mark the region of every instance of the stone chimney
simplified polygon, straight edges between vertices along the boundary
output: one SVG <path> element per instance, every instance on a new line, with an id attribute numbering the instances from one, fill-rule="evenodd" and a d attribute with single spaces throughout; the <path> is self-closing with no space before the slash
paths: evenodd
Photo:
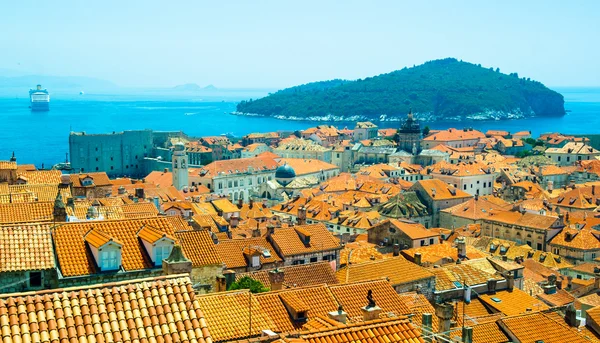
<path id="1" fill-rule="evenodd" d="M 280 290 L 283 288 L 284 279 L 285 275 L 283 270 L 277 268 L 275 269 L 268 272 L 270 286 L 271 291 Z"/>
<path id="2" fill-rule="evenodd" d="M 435 307 L 436 315 L 439 319 L 439 326 L 438 333 L 446 334 L 449 332 L 451 324 L 451 320 L 454 314 L 454 308 L 452 304 L 446 303 L 436 304 Z"/>
<path id="3" fill-rule="evenodd" d="M 547 189 L 551 194 L 553 190 L 553 181 L 548 181 L 547 184 Z"/>
<path id="4" fill-rule="evenodd" d="M 249 208 L 252 209 L 253 207 L 254 202 L 252 198 L 250 198 L 249 201 Z"/>
<path id="5" fill-rule="evenodd" d="M 54 222 L 66 222 L 67 218 L 66 206 L 63 201 L 62 195 L 61 194 L 59 190 L 55 199 L 53 211 L 53 218 Z"/>
<path id="6" fill-rule="evenodd" d="M 399 256 L 400 254 L 400 248 L 399 243 L 398 245 L 397 243 L 393 245 L 393 256 Z"/>
<path id="7" fill-rule="evenodd" d="M 512 292 L 514 288 L 514 284 L 515 280 L 514 281 L 514 276 L 512 273 L 508 272 L 506 276 L 507 291 Z"/>
<path id="8" fill-rule="evenodd" d="M 240 196 L 240 200 L 239 198 L 237 206 L 240 210 L 243 206 L 243 200 Z"/>
<path id="9" fill-rule="evenodd" d="M 259 227 L 257 224 L 257 227 L 252 230 L 252 237 L 256 238 L 257 237 L 261 237 L 261 232 Z"/>
<path id="10" fill-rule="evenodd" d="M 414 263 L 418 265 L 422 265 L 422 257 L 421 253 L 417 252 L 416 254 L 415 252 L 413 259 Z"/>
<path id="11" fill-rule="evenodd" d="M 496 292 L 497 280 L 493 279 L 489 279 L 488 278 L 487 283 L 488 294 L 495 294 Z"/>
<path id="12" fill-rule="evenodd" d="M 191 273 L 192 269 L 192 262 L 188 259 L 185 256 L 180 245 L 179 244 L 175 244 L 172 249 L 170 254 L 168 258 L 162 261 L 162 269 L 164 275 L 183 274 L 187 274 Z"/>
<path id="13" fill-rule="evenodd" d="M 578 319 L 577 321 L 576 310 L 573 304 L 569 304 L 566 309 L 565 314 L 565 322 L 571 327 L 579 327 L 580 323 Z"/>
<path id="14" fill-rule="evenodd" d="M 268 225 L 267 223 L 266 230 L 267 228 L 266 236 L 269 238 L 273 235 L 275 230 L 275 226 L 274 225 L 269 223 Z"/>
<path id="15" fill-rule="evenodd" d="M 596 289 L 600 289 L 600 274 L 599 272 L 595 272 L 594 277 L 594 288 Z"/>
<path id="16" fill-rule="evenodd" d="M 339 305 L 338 310 L 327 313 L 329 318 L 344 324 L 346 324 L 347 320 L 347 314 L 343 309 L 342 305 Z"/>
<path id="17" fill-rule="evenodd" d="M 430 313 L 423 313 L 422 316 L 422 335 L 425 342 L 429 343 L 433 342 L 432 341 L 431 335 L 433 334 L 432 321 L 432 314 Z"/>
<path id="18" fill-rule="evenodd" d="M 567 289 L 570 290 L 572 289 L 572 283 L 573 277 L 571 276 L 567 276 Z"/>
<path id="19" fill-rule="evenodd" d="M 297 224 L 300 225 L 305 225 L 306 223 L 306 209 L 304 206 L 300 206 L 298 209 L 297 214 Z"/>
<path id="20" fill-rule="evenodd" d="M 223 292 L 227 290 L 226 278 L 222 275 L 220 275 L 216 277 L 216 292 Z"/>
<path id="21" fill-rule="evenodd" d="M 136 188 L 135 191 L 135 197 L 137 197 L 139 199 L 145 199 L 145 193 L 144 188 Z"/>
<path id="22" fill-rule="evenodd" d="M 460 259 L 464 259 L 467 257 L 466 242 L 464 237 L 458 237 L 455 241 L 457 246 L 457 250 L 458 258 Z"/>

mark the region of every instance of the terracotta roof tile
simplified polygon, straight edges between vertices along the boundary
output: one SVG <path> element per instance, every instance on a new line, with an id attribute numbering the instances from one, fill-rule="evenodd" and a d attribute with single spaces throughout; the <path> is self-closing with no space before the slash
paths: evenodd
<path id="1" fill-rule="evenodd" d="M 158 217 L 154 218 L 134 219 L 65 223 L 55 228 L 53 235 L 57 258 L 63 276 L 79 276 L 97 273 L 94 257 L 86 246 L 85 234 L 91 229 L 98 230 L 122 244 L 122 268 L 127 271 L 154 268 L 153 264 L 137 234 L 144 224 L 163 231 L 172 236 L 177 225 L 181 225 L 181 219 L 170 217 Z"/>
<path id="2" fill-rule="evenodd" d="M 341 283 L 348 283 L 386 278 L 393 285 L 398 285 L 435 277 L 434 274 L 428 270 L 411 262 L 400 256 L 397 257 L 348 265 L 340 269 L 336 272 L 336 276 Z"/>
<path id="3" fill-rule="evenodd" d="M 0 272 L 6 272 L 30 270 L 41 270 L 55 268 L 54 255 L 51 237 L 51 224 L 15 224 L 15 225 L 0 227 Z"/>
<path id="4" fill-rule="evenodd" d="M 33 202 L 31 203 L 16 203 L 0 204 L 0 224 L 7 224 L 29 222 L 45 222 L 53 220 L 53 214 L 54 202 Z"/>
<path id="5" fill-rule="evenodd" d="M 287 257 L 301 254 L 338 249 L 342 249 L 339 240 L 332 235 L 323 224 L 314 224 L 310 225 L 301 225 L 290 228 L 286 228 L 276 229 L 271 238 L 273 243 L 281 253 L 282 255 Z M 309 242 L 303 241 L 302 232 L 297 230 L 306 231 L 310 236 Z"/>
<path id="6" fill-rule="evenodd" d="M 203 230 L 193 230 L 191 231 L 181 231 L 175 232 L 175 236 L 179 241 L 186 257 L 191 260 L 194 267 L 206 265 L 219 264 L 221 263 L 216 251 L 215 246 L 209 231 Z"/>
<path id="7" fill-rule="evenodd" d="M 261 265 L 271 263 L 280 262 L 281 260 L 270 243 L 263 237 L 256 237 L 258 238 L 238 239 L 234 239 L 222 241 L 215 245 L 215 247 L 219 260 L 225 264 L 226 268 L 236 268 L 247 267 L 249 263 L 244 254 L 244 249 L 250 247 L 258 250 L 267 252 L 267 254 L 263 253 L 260 254 L 260 261 Z"/>
<path id="8" fill-rule="evenodd" d="M 302 265 L 282 267 L 278 267 L 284 274 L 284 285 L 287 287 L 300 287 L 311 286 L 325 283 L 326 284 L 337 284 L 338 281 L 332 268 L 328 262 L 319 262 Z M 264 270 L 245 273 L 236 273 L 236 281 L 245 276 L 247 276 L 259 281 L 265 286 L 270 287 L 269 271 L 265 270 Z"/>
<path id="9" fill-rule="evenodd" d="M 21 295 L 0 295 L 0 321 L 5 343 L 62 342 L 177 342 L 212 343 L 211 335 L 189 278 L 162 278 L 115 283 L 108 285 L 96 285 L 76 288 L 25 293 Z"/>
<path id="10" fill-rule="evenodd" d="M 513 316 L 526 313 L 529 308 L 530 311 L 537 312 L 548 309 L 549 307 L 541 301 L 535 298 L 530 296 L 517 288 L 512 291 L 500 291 L 493 294 L 488 294 L 480 295 L 479 299 L 489 307 L 508 316 Z"/>
<path id="11" fill-rule="evenodd" d="M 525 315 L 502 318 L 498 323 L 520 342 L 535 342 L 539 341 L 557 343 L 583 343 L 589 341 L 580 335 L 566 327 L 558 323 L 543 313 L 534 313 Z"/>

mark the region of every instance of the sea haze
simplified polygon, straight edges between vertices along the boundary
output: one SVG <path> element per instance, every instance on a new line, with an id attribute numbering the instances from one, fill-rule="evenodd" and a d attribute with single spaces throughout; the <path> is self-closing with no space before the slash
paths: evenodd
<path id="1" fill-rule="evenodd" d="M 4 139 L 0 147 L 0 160 L 7 160 L 14 150 L 19 163 L 32 163 L 39 167 L 44 163 L 46 167 L 65 160 L 65 155 L 68 151 L 68 137 L 70 130 L 91 133 L 109 133 L 115 131 L 145 129 L 182 131 L 193 136 L 229 134 L 239 136 L 252 132 L 261 132 L 279 130 L 299 130 L 322 123 L 278 120 L 272 118 L 239 116 L 231 115 L 238 101 L 252 97 L 263 96 L 267 93 L 246 91 L 228 92 L 219 96 L 185 95 L 136 93 L 131 95 L 87 94 L 81 96 L 72 94 L 53 94 L 51 90 L 50 112 L 30 112 L 26 89 L 25 94 L 14 96 L 0 95 L 0 134 Z M 423 123 L 433 129 L 472 127 L 479 130 L 500 129 L 511 131 L 531 130 L 534 136 L 547 132 L 580 133 L 600 133 L 600 88 L 554 88 L 565 96 L 567 115 L 557 118 L 533 118 L 524 120 L 434 123 Z M 382 127 L 397 127 L 397 122 L 376 123 Z M 353 123 L 337 122 L 333 125 L 353 127 Z"/>

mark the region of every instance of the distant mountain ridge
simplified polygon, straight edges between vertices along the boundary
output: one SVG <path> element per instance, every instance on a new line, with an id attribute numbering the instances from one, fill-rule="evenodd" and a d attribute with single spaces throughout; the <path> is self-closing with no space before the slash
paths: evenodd
<path id="1" fill-rule="evenodd" d="M 202 87 L 195 83 L 188 83 L 186 84 L 178 85 L 174 87 L 173 86 L 173 90 L 180 91 L 189 92 L 210 91 L 219 90 L 213 84 L 209 85 L 205 87 Z"/>
<path id="2" fill-rule="evenodd" d="M 390 121 L 401 120 L 410 109 L 416 114 L 420 120 L 461 120 L 508 119 L 541 116 L 560 116 L 565 114 L 564 99 L 562 95 L 546 87 L 542 83 L 519 77 L 517 73 L 503 74 L 497 69 L 483 67 L 451 58 L 427 62 L 421 65 L 355 81 L 335 80 L 316 82 L 284 89 L 257 100 L 242 101 L 237 106 L 237 114 L 270 116 L 282 119 L 327 121 L 348 120 L 375 120 Z"/>

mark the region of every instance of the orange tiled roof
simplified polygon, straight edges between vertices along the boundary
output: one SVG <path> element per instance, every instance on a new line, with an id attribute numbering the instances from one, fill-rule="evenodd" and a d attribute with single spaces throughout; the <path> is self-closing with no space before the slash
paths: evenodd
<path id="1" fill-rule="evenodd" d="M 553 237 L 549 243 L 553 246 L 562 246 L 570 249 L 585 250 L 600 250 L 600 232 L 594 229 L 590 228 L 587 225 L 579 229 L 572 227 L 565 228 L 559 233 Z"/>
<path id="2" fill-rule="evenodd" d="M 484 218 L 485 221 L 489 221 L 502 223 L 537 229 L 549 229 L 555 226 L 558 220 L 556 217 L 553 217 L 530 213 L 528 212 L 524 213 L 509 211 L 494 210 L 490 212 L 488 217 Z"/>
<path id="3" fill-rule="evenodd" d="M 300 287 L 311 286 L 325 283 L 326 284 L 337 284 L 338 281 L 332 268 L 327 261 L 302 265 L 282 267 L 277 268 L 284 273 L 284 285 L 288 287 Z M 270 287 L 269 271 L 264 270 L 252 272 L 236 274 L 236 281 L 243 277 L 247 276 L 259 281 L 265 286 Z"/>
<path id="4" fill-rule="evenodd" d="M 188 231 L 181 231 L 175 232 L 175 237 L 179 240 L 185 256 L 190 260 L 191 260 L 194 267 L 207 265 L 220 264 L 221 262 L 217 254 L 215 246 L 209 231 L 203 230 L 192 230 Z"/>
<path id="5" fill-rule="evenodd" d="M 57 184 L 61 183 L 61 176 L 62 174 L 60 170 L 36 170 L 34 171 L 25 171 L 17 173 L 17 179 L 21 178 L 28 184 Z"/>
<path id="6" fill-rule="evenodd" d="M 590 341 L 564 325 L 557 322 L 543 312 L 503 318 L 499 321 L 501 326 L 520 342 L 537 342 L 539 341 L 557 343 L 582 343 Z"/>
<path id="7" fill-rule="evenodd" d="M 600 188 L 593 186 L 586 187 L 578 187 L 566 191 L 554 198 L 550 199 L 550 203 L 555 206 L 578 209 L 588 210 L 592 210 L 592 211 L 600 205 Z M 597 191 L 596 188 L 599 188 Z"/>
<path id="8" fill-rule="evenodd" d="M 172 180 L 173 179 L 172 172 L 168 171 L 153 171 L 144 178 L 145 182 L 153 183 L 154 184 L 159 187 L 168 187 L 173 185 Z"/>
<path id="9" fill-rule="evenodd" d="M 30 270 L 41 270 L 54 268 L 55 264 L 51 236 L 51 224 L 28 224 L 20 225 L 16 224 L 10 226 L 0 227 L 0 273 L 7 272 Z"/>
<path id="10" fill-rule="evenodd" d="M 461 264 L 457 265 L 449 265 L 438 268 L 430 269 L 436 277 L 436 283 L 435 287 L 436 291 L 442 291 L 458 289 L 462 288 L 463 282 L 470 286 L 486 284 L 488 279 L 494 279 L 501 280 L 502 278 L 493 275 L 467 264 Z"/>
<path id="11" fill-rule="evenodd" d="M 5 295 L 0 297 L 0 321 L 5 342 L 98 342 L 183 342 L 212 343 L 213 341 L 189 278 L 160 277 L 155 279 L 146 279 L 101 285 L 27 293 L 20 295 Z"/>
<path id="12" fill-rule="evenodd" d="M 7 224 L 29 222 L 45 222 L 53 220 L 53 214 L 54 202 L 32 202 L 30 203 L 16 203 L 0 204 L 0 224 Z"/>
<path id="13" fill-rule="evenodd" d="M 39 202 L 54 201 L 59 190 L 64 200 L 71 197 L 71 192 L 69 187 L 61 187 L 57 184 L 25 184 L 23 185 L 7 185 L 4 187 L 0 186 L 0 203 L 8 203 Z"/>
<path id="14" fill-rule="evenodd" d="M 222 241 L 215 245 L 215 248 L 220 261 L 224 263 L 227 268 L 239 268 L 248 266 L 248 262 L 244 254 L 244 249 L 249 248 L 268 252 L 270 257 L 263 253 L 260 254 L 260 261 L 261 265 L 271 263 L 280 262 L 281 260 L 270 243 L 263 237 L 255 237 L 257 238 L 238 239 L 234 239 Z"/>
<path id="15" fill-rule="evenodd" d="M 114 242 L 121 246 L 123 246 L 121 242 L 114 239 L 108 234 L 97 228 L 93 228 L 84 234 L 84 239 L 87 243 L 96 248 L 99 248 L 106 244 L 110 242 Z"/>
<path id="16" fill-rule="evenodd" d="M 373 342 L 387 343 L 388 342 L 411 343 L 424 342 L 417 328 L 405 317 L 394 317 L 374 320 L 369 322 L 348 324 L 315 330 L 311 330 L 310 333 L 301 334 L 298 338 L 293 338 L 285 337 L 276 343 L 328 343 Z"/>
<path id="17" fill-rule="evenodd" d="M 447 242 L 403 250 L 400 253 L 412 261 L 416 252 L 421 253 L 421 257 L 423 265 L 430 264 L 436 264 L 446 260 L 446 263 L 458 260 L 458 252 L 456 247 Z M 487 256 L 482 252 L 469 245 L 466 246 L 467 252 L 467 257 L 470 259 L 478 259 Z"/>
<path id="18" fill-rule="evenodd" d="M 484 294 L 479 296 L 479 299 L 489 307 L 498 312 L 501 312 L 508 316 L 514 316 L 526 313 L 528 309 L 535 312 L 546 310 L 549 308 L 545 303 L 535 298 L 516 288 L 511 291 L 507 291 L 505 290 L 497 292 L 494 294 Z"/>
<path id="19" fill-rule="evenodd" d="M 70 174 L 71 181 L 73 187 L 86 187 L 82 185 L 81 181 L 87 177 L 90 177 L 93 181 L 93 186 L 112 186 L 111 182 L 110 182 L 109 178 L 105 172 L 94 172 L 92 173 Z"/>
<path id="20" fill-rule="evenodd" d="M 321 251 L 325 251 L 337 249 L 342 249 L 339 240 L 332 235 L 323 224 L 312 224 L 310 225 L 299 225 L 292 228 L 285 228 L 277 229 L 271 237 L 273 243 L 281 253 L 285 257 Z M 304 230 L 310 234 L 310 242 L 306 245 L 302 240 L 297 230 Z"/>
<path id="21" fill-rule="evenodd" d="M 458 217 L 471 219 L 476 220 L 487 217 L 491 210 L 499 210 L 503 209 L 503 207 L 482 197 L 477 198 L 479 199 L 472 198 L 465 202 L 449 208 L 442 210 L 442 212 L 448 213 L 454 216 Z"/>
<path id="22" fill-rule="evenodd" d="M 340 269 L 336 272 L 336 276 L 341 283 L 348 283 L 371 280 L 386 278 L 393 285 L 398 285 L 434 277 L 434 274 L 428 270 L 411 262 L 400 256 L 396 257 L 348 265 Z"/>
<path id="23" fill-rule="evenodd" d="M 239 208 L 232 203 L 226 198 L 221 198 L 223 199 L 219 199 L 211 201 L 211 202 L 216 209 L 220 210 L 224 213 L 228 213 L 239 212 L 240 210 Z"/>
<path id="24" fill-rule="evenodd" d="M 436 132 L 424 138 L 423 140 L 428 141 L 437 141 L 444 142 L 448 141 L 469 140 L 485 138 L 485 136 L 482 132 L 475 130 L 463 130 L 451 128 L 449 129 Z"/>
<path id="25" fill-rule="evenodd" d="M 401 231 L 412 240 L 416 240 L 434 237 L 440 237 L 439 233 L 426 229 L 423 225 L 418 223 L 412 222 L 403 221 L 395 219 L 388 219 L 393 227 Z"/>
<path id="26" fill-rule="evenodd" d="M 445 161 L 441 161 L 437 163 L 426 168 L 430 170 L 433 175 L 439 174 L 440 175 L 446 175 L 458 177 L 465 177 L 490 174 L 494 173 L 493 168 L 489 166 L 479 162 L 461 162 L 454 164 Z"/>
<path id="27" fill-rule="evenodd" d="M 139 238 L 149 243 L 154 244 L 159 240 L 163 238 L 167 238 L 173 241 L 177 240 L 172 236 L 162 230 L 153 227 L 149 225 L 144 224 L 140 230 L 138 230 L 137 234 Z"/>
<path id="28" fill-rule="evenodd" d="M 199 172 L 201 177 L 205 177 L 212 178 L 221 174 L 231 174 L 246 173 L 250 170 L 255 172 L 274 171 L 279 166 L 273 158 L 261 156 L 259 157 L 246 158 L 223 160 L 215 161 L 203 167 Z"/>
<path id="29" fill-rule="evenodd" d="M 429 179 L 427 180 L 420 180 L 415 183 L 411 189 L 412 190 L 418 190 L 421 188 L 425 191 L 428 197 L 435 201 L 444 200 L 454 199 L 467 198 L 471 197 L 471 195 L 461 190 L 449 185 L 441 180 L 437 179 Z"/>
<path id="30" fill-rule="evenodd" d="M 79 276 L 97 273 L 94 257 L 86 246 L 85 234 L 92 229 L 97 230 L 122 243 L 122 268 L 127 271 L 149 269 L 154 267 L 142 243 L 136 233 L 145 225 L 149 225 L 172 236 L 177 225 L 186 225 L 181 223 L 182 219 L 177 217 L 154 217 L 156 218 L 133 219 L 65 223 L 55 229 L 53 235 L 57 258 L 63 276 Z"/>
<path id="31" fill-rule="evenodd" d="M 348 318 L 362 319 L 363 314 L 361 308 L 367 305 L 366 296 L 370 289 L 377 306 L 387 313 L 391 312 L 396 315 L 407 314 L 411 312 L 407 305 L 402 301 L 402 299 L 395 290 L 390 282 L 383 280 L 376 280 L 369 282 L 360 282 L 348 284 L 342 284 L 330 286 L 330 289 L 335 298 L 343 307 L 348 314 Z"/>

